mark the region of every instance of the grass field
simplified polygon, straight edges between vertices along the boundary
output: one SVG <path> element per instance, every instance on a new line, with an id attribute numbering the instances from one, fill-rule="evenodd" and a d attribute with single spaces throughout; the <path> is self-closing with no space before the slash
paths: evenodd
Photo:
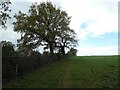
<path id="1" fill-rule="evenodd" d="M 5 85 L 3 85 L 3 88 L 117 88 L 118 86 L 118 57 L 116 56 L 91 56 L 79 57 L 75 56 L 77 57 L 70 57 L 65 60 L 60 61 L 53 64 L 51 64 L 46 67 L 42 68 L 38 70 L 33 73 L 26 76 L 22 79 L 18 79 L 17 81 L 13 81 Z"/>

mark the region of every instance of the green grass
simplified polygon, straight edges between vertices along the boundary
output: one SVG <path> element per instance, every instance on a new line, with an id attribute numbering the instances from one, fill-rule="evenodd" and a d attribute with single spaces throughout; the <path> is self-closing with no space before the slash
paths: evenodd
<path id="1" fill-rule="evenodd" d="M 118 86 L 118 57 L 116 56 L 87 56 L 85 57 L 71 57 L 65 60 L 60 61 L 49 65 L 49 66 L 42 68 L 38 70 L 33 73 L 26 76 L 22 79 L 16 80 L 18 81 L 13 81 L 5 85 L 3 85 L 3 88 L 117 88 Z"/>

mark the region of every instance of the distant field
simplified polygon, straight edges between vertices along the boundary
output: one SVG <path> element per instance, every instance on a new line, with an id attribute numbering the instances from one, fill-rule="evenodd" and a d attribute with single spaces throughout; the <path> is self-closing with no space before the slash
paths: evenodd
<path id="1" fill-rule="evenodd" d="M 42 68 L 27 76 L 26 76 L 22 79 L 16 80 L 18 81 L 13 81 L 7 84 L 8 85 L 3 85 L 4 88 L 117 88 L 118 86 L 118 56 L 91 56 L 79 57 L 75 56 L 77 57 L 69 57 L 68 59 L 57 62 L 46 67 Z"/>

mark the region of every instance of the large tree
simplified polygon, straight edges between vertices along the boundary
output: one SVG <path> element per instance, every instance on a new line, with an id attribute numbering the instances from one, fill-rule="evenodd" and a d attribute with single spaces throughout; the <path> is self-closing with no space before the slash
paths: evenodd
<path id="1" fill-rule="evenodd" d="M 70 21 L 70 17 L 68 17 L 68 14 L 64 11 L 62 11 L 50 2 L 44 3 L 46 2 L 43 2 L 39 4 L 35 3 L 34 5 L 33 3 L 29 10 L 27 14 L 20 11 L 19 12 L 19 13 L 15 15 L 16 21 L 15 23 L 14 21 L 14 31 L 22 33 L 21 34 L 21 39 L 19 41 L 18 46 L 22 48 L 27 48 L 32 49 L 36 48 L 40 45 L 44 45 L 45 47 L 50 49 L 50 53 L 54 53 L 54 49 L 57 47 L 58 48 L 67 47 L 73 44 L 74 41 L 76 41 L 74 35 L 75 37 L 75 33 L 74 30 L 71 30 L 68 25 L 69 25 Z"/>
<path id="2" fill-rule="evenodd" d="M 0 28 L 2 29 L 7 27 L 6 23 L 7 21 L 7 19 L 11 18 L 9 14 L 10 10 L 11 11 L 9 7 L 10 3 L 11 4 L 10 0 L 1 0 L 0 3 Z"/>
<path id="3" fill-rule="evenodd" d="M 76 47 L 77 45 L 76 33 L 73 31 L 75 30 L 73 30 L 68 27 L 65 27 L 67 28 L 61 29 L 61 33 L 57 35 L 59 36 L 58 37 L 56 43 L 56 48 L 58 48 L 60 52 L 60 53 L 65 54 L 65 48 L 70 49 Z"/>

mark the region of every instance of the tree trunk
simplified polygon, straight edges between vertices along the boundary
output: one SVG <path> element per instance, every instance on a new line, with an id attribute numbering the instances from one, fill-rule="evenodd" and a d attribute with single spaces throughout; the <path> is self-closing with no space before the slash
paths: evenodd
<path id="1" fill-rule="evenodd" d="M 62 54 L 65 55 L 65 47 L 63 46 L 62 45 L 61 50 Z"/>
<path id="2" fill-rule="evenodd" d="M 50 53 L 53 53 L 53 43 L 51 43 L 49 44 L 50 48 Z"/>

